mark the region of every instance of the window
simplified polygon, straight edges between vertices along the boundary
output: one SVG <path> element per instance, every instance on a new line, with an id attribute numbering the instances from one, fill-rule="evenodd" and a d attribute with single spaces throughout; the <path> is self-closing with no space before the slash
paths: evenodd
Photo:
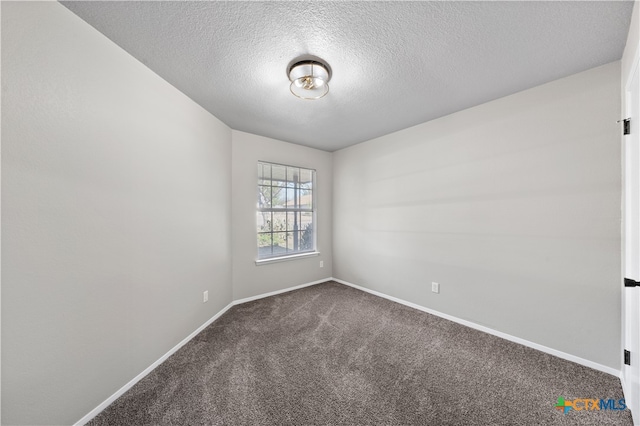
<path id="1" fill-rule="evenodd" d="M 258 248 L 258 260 L 265 259 L 283 257 L 304 253 L 315 252 L 315 205 L 314 192 L 315 170 L 263 162 L 258 162 L 258 169 L 257 238 Z"/>

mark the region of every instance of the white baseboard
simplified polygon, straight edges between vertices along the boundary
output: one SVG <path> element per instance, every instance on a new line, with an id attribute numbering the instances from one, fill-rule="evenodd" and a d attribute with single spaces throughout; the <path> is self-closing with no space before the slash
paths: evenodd
<path id="1" fill-rule="evenodd" d="M 233 305 L 237 305 L 260 299 L 276 295 L 295 290 L 314 285 L 333 280 L 333 278 L 329 277 L 324 279 L 295 286 L 280 290 L 270 292 L 237 300 L 232 302 Z"/>
<path id="2" fill-rule="evenodd" d="M 332 280 L 368 293 L 396 302 L 413 308 L 457 323 L 513 342 L 523 345 L 560 358 L 609 374 L 620 377 L 621 371 L 595 362 L 542 345 L 514 336 L 462 319 L 428 308 L 373 290 L 339 279 L 332 278 Z"/>
<path id="3" fill-rule="evenodd" d="M 138 382 L 166 360 L 170 356 L 191 340 L 198 334 L 222 315 L 235 304 L 232 302 L 217 313 L 180 342 L 161 357 L 131 380 L 94 409 L 75 423 L 74 426 L 80 426 L 84 425 L 96 416 Z"/>

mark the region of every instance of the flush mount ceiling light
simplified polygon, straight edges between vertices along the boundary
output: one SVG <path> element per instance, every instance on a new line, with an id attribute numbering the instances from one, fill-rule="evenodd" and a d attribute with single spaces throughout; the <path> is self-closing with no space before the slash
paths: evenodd
<path id="1" fill-rule="evenodd" d="M 329 90 L 328 82 L 331 78 L 331 69 L 326 63 L 318 58 L 313 59 L 299 60 L 294 61 L 288 68 L 288 75 L 291 82 L 290 87 L 291 92 L 299 98 L 312 100 L 321 98 L 327 94 Z"/>

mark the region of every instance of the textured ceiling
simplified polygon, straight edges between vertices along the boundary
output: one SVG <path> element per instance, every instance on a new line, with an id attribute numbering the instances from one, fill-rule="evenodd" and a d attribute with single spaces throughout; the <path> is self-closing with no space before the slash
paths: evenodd
<path id="1" fill-rule="evenodd" d="M 621 58 L 634 2 L 477 2 L 155 2 L 71 1 L 63 4 L 232 128 L 269 137 L 331 151 L 430 120 Z M 334 72 L 327 97 L 313 101 L 300 100 L 290 93 L 286 69 L 291 60 L 305 54 L 318 56 L 328 62 Z"/>

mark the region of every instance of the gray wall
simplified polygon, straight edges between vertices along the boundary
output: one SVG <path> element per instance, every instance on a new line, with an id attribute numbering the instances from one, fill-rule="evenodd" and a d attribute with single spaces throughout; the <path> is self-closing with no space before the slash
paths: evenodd
<path id="1" fill-rule="evenodd" d="M 330 278 L 332 274 L 332 154 L 327 152 L 238 131 L 233 131 L 232 163 L 233 175 L 232 225 L 233 245 L 232 257 L 233 267 L 233 295 L 235 300 L 279 290 L 302 284 Z M 316 169 L 317 233 L 317 248 L 321 255 L 281 262 L 256 265 L 257 251 L 256 231 L 257 173 L 257 164 L 259 160 Z M 324 261 L 324 268 L 319 267 L 319 261 Z"/>
<path id="2" fill-rule="evenodd" d="M 81 418 L 232 301 L 230 248 L 231 130 L 58 3 L 2 2 L 2 424 L 70 424 Z M 210 292 L 210 302 L 202 303 L 203 290 Z"/>
<path id="3" fill-rule="evenodd" d="M 361 144 L 334 153 L 334 273 L 335 277 L 613 368 L 620 369 L 620 213 L 621 194 L 620 131 L 620 62 L 616 62 Z M 441 294 L 431 293 L 431 281 L 440 282 Z"/>

